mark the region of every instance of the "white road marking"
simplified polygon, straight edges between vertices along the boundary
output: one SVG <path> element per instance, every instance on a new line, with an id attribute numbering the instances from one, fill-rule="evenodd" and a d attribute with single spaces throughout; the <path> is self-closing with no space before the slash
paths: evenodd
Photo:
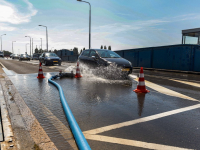
<path id="1" fill-rule="evenodd" d="M 157 91 L 166 95 L 172 96 L 185 99 L 195 101 L 200 101 L 198 100 L 197 100 L 188 96 L 182 94 L 169 89 L 159 85 L 146 80 L 145 81 L 146 86 L 150 87 L 150 88 L 155 90 L 156 91 Z M 134 79 L 136 81 L 139 79 Z"/>
<path id="2" fill-rule="evenodd" d="M 200 87 L 200 84 L 198 83 L 191 82 L 179 80 L 172 79 L 168 79 L 170 80 L 178 82 L 185 84 L 192 85 L 190 86 Z"/>
<path id="3" fill-rule="evenodd" d="M 84 134 L 87 140 L 88 139 L 97 141 L 106 142 L 120 144 L 125 145 L 138 147 L 150 149 L 159 150 L 187 150 L 184 148 L 182 148 L 170 146 L 158 144 L 144 142 L 140 141 L 124 139 L 120 138 L 111 137 L 99 135 L 94 135 Z"/>
<path id="4" fill-rule="evenodd" d="M 178 109 L 162 113 L 154 115 L 153 115 L 146 117 L 134 120 L 128 121 L 121 123 L 116 124 L 103 127 L 99 128 L 86 131 L 82 132 L 85 134 L 96 134 L 111 130 L 119 128 L 128 126 L 140 123 L 149 121 L 165 117 L 176 114 L 187 111 L 195 109 L 200 108 L 200 104 L 195 105 L 191 106 Z"/>

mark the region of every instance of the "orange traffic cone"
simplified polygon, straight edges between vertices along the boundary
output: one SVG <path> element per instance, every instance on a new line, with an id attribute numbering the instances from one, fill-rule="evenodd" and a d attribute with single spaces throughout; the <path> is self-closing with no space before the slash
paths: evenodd
<path id="1" fill-rule="evenodd" d="M 141 67 L 139 75 L 138 86 L 137 84 L 137 89 L 133 90 L 137 93 L 146 93 L 151 92 L 147 90 L 145 86 L 145 82 L 144 78 L 143 67 Z"/>
<path id="2" fill-rule="evenodd" d="M 81 78 L 82 77 L 80 73 L 79 64 L 79 62 L 77 62 L 77 66 L 75 78 Z"/>
<path id="3" fill-rule="evenodd" d="M 40 62 L 38 74 L 38 77 L 36 78 L 41 79 L 45 78 L 44 74 L 43 76 L 42 65 L 41 67 L 42 63 Z"/>

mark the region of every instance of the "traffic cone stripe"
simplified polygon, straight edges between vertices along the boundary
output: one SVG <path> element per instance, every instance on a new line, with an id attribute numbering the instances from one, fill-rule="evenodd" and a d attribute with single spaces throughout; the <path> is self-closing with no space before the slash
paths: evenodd
<path id="1" fill-rule="evenodd" d="M 140 73 L 139 76 L 140 78 L 144 78 L 144 73 Z"/>
<path id="2" fill-rule="evenodd" d="M 145 82 L 143 81 L 141 82 L 139 82 L 138 85 L 141 86 L 145 86 Z"/>

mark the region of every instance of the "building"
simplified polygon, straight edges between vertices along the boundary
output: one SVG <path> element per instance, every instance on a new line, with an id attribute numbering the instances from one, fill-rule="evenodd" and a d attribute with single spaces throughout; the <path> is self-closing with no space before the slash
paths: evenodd
<path id="1" fill-rule="evenodd" d="M 190 29 L 182 30 L 182 44 L 196 44 L 200 45 L 200 37 L 199 39 L 200 35 L 200 28 L 193 28 L 195 29 Z"/>
<path id="2" fill-rule="evenodd" d="M 73 55 L 73 51 L 66 49 L 62 49 L 57 51 L 57 55 L 60 57 Z"/>

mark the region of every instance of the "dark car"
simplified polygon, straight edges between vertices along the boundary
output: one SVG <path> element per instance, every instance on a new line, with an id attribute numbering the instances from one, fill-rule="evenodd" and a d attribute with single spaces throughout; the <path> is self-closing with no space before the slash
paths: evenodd
<path id="1" fill-rule="evenodd" d="M 17 54 L 12 54 L 12 59 L 19 59 L 20 56 Z"/>
<path id="2" fill-rule="evenodd" d="M 132 63 L 127 60 L 123 58 L 116 53 L 110 50 L 100 49 L 90 49 L 88 50 L 84 50 L 81 54 L 78 59 L 81 62 L 79 63 L 83 63 L 90 67 L 94 68 L 98 67 L 117 66 L 117 68 L 120 68 L 120 71 L 124 73 L 128 74 L 132 73 Z"/>
<path id="3" fill-rule="evenodd" d="M 30 56 L 26 54 L 21 54 L 19 58 L 19 61 L 25 60 L 30 61 Z"/>
<path id="4" fill-rule="evenodd" d="M 39 53 L 34 53 L 31 58 L 33 60 L 39 60 L 40 55 L 42 54 Z"/>
<path id="5" fill-rule="evenodd" d="M 62 60 L 60 59 L 62 58 L 58 57 L 55 53 L 48 52 L 44 52 L 46 53 L 42 53 L 39 58 L 39 60 L 40 62 L 46 64 L 44 65 L 52 64 L 56 64 L 61 65 Z"/>
<path id="6" fill-rule="evenodd" d="M 4 54 L 1 50 L 0 53 L 0 57 L 4 57 Z"/>

